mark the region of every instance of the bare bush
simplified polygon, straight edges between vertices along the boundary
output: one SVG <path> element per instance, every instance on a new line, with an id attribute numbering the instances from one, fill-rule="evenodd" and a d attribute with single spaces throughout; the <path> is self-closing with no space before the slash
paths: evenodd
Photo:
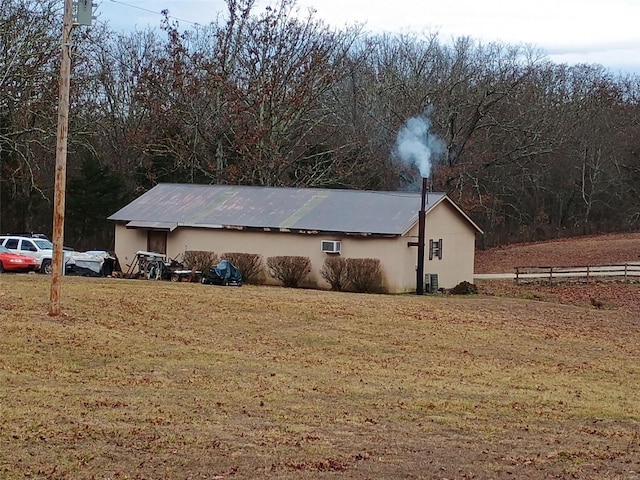
<path id="1" fill-rule="evenodd" d="M 346 288 L 353 291 L 361 293 L 381 293 L 385 290 L 384 286 L 383 273 L 379 259 L 364 258 L 360 259 L 356 258 L 350 258 L 345 260 L 345 267 L 344 278 L 346 282 Z"/>
<path id="2" fill-rule="evenodd" d="M 267 258 L 267 266 L 272 277 L 281 281 L 285 287 L 298 287 L 300 284 L 311 271 L 311 262 L 309 257 L 295 256 L 276 256 Z"/>
<path id="3" fill-rule="evenodd" d="M 346 272 L 346 261 L 344 258 L 336 256 L 326 257 L 323 267 L 322 267 L 320 272 L 321 276 L 331 285 L 331 289 L 335 291 L 343 291 L 347 283 L 345 276 Z"/>
<path id="4" fill-rule="evenodd" d="M 195 268 L 207 273 L 210 268 L 218 263 L 218 256 L 216 253 L 208 251 L 185 251 L 183 262 L 184 266 L 189 269 Z"/>
<path id="5" fill-rule="evenodd" d="M 264 283 L 265 276 L 263 258 L 260 254 L 256 254 L 233 252 L 223 253 L 221 258 L 229 261 L 234 265 L 239 268 L 245 283 L 252 284 L 259 284 Z"/>

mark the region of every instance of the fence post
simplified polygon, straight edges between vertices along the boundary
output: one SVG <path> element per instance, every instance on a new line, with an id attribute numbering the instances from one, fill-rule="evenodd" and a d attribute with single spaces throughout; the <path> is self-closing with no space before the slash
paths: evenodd
<path id="1" fill-rule="evenodd" d="M 553 266 L 551 266 L 549 272 L 549 286 L 552 286 L 553 272 Z"/>
<path id="2" fill-rule="evenodd" d="M 586 267 L 586 283 L 589 284 L 589 279 L 590 267 L 588 264 Z"/>
<path id="3" fill-rule="evenodd" d="M 515 279 L 516 285 L 519 285 L 519 267 L 515 267 L 516 272 L 515 277 Z"/>
<path id="4" fill-rule="evenodd" d="M 628 283 L 628 265 L 626 262 L 624 265 L 624 277 L 625 283 Z"/>

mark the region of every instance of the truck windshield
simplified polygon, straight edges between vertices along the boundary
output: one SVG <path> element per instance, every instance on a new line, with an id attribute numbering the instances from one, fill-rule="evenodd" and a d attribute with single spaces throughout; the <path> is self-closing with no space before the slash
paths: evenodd
<path id="1" fill-rule="evenodd" d="M 53 245 L 52 244 L 49 240 L 37 239 L 33 240 L 40 249 L 47 250 L 47 249 L 51 250 L 53 249 Z"/>

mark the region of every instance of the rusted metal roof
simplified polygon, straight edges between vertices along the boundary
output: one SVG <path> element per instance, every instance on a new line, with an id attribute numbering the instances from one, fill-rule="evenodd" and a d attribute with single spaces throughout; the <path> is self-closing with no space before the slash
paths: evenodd
<path id="1" fill-rule="evenodd" d="M 383 235 L 402 235 L 417 222 L 420 205 L 420 193 L 363 191 L 327 189 L 178 184 L 159 184 L 111 216 L 110 220 L 128 222 L 130 227 L 141 228 L 145 225 L 158 225 L 165 229 L 171 229 L 182 226 L 215 228 L 253 228 Z M 445 196 L 441 193 L 429 192 L 427 209 L 440 202 Z"/>

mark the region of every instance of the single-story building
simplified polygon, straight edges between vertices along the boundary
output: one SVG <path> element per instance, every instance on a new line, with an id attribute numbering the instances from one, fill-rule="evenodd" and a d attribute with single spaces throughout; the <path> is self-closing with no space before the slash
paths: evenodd
<path id="1" fill-rule="evenodd" d="M 283 188 L 221 185 L 171 184 L 157 185 L 109 217 L 115 224 L 115 251 L 123 267 L 133 261 L 137 251 L 150 251 L 165 254 L 170 258 L 176 259 L 189 250 L 209 251 L 221 254 L 234 252 L 260 254 L 265 258 L 285 255 L 310 257 L 312 265 L 308 286 L 329 288 L 319 273 L 328 255 L 340 255 L 346 258 L 375 258 L 380 260 L 384 273 L 387 291 L 396 292 L 416 291 L 418 220 L 421 201 L 420 193 L 301 188 Z M 424 272 L 430 279 L 437 278 L 438 287 L 451 288 L 463 281 L 473 282 L 475 237 L 482 230 L 445 194 L 428 192 L 426 206 Z"/>

